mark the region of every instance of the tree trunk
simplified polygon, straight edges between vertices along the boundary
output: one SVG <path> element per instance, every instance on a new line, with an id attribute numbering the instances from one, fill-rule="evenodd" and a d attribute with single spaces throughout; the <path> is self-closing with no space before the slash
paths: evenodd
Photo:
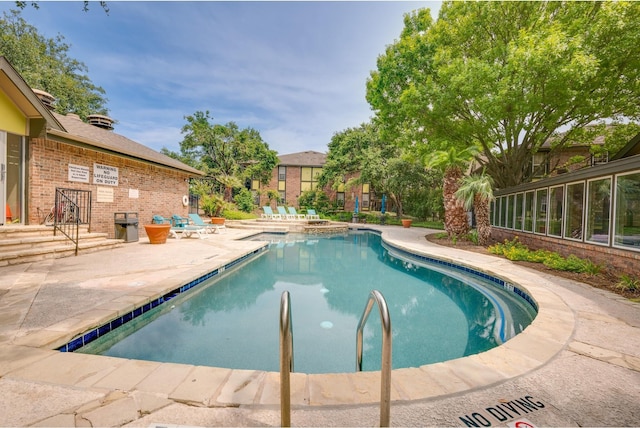
<path id="1" fill-rule="evenodd" d="M 474 209 L 476 220 L 476 225 L 478 233 L 478 240 L 479 245 L 484 246 L 488 244 L 491 233 L 490 214 L 490 210 L 489 201 L 477 195 L 474 199 Z"/>
<path id="2" fill-rule="evenodd" d="M 450 238 L 458 238 L 469 232 L 469 227 L 466 212 L 462 202 L 455 196 L 455 192 L 458 190 L 462 176 L 462 171 L 457 168 L 450 168 L 445 173 L 443 188 L 443 196 L 445 212 L 445 230 Z"/>

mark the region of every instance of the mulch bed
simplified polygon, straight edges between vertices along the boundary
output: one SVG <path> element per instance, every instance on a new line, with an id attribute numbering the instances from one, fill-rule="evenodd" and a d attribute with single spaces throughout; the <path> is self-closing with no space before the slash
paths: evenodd
<path id="1" fill-rule="evenodd" d="M 640 297 L 640 290 L 633 291 L 623 290 L 616 287 L 620 279 L 613 273 L 608 271 L 604 271 L 595 276 L 582 273 L 555 270 L 548 267 L 541 263 L 537 263 L 522 261 L 512 261 L 514 263 L 542 272 L 569 279 L 588 284 L 599 289 L 603 289 L 630 299 L 637 301 Z M 502 257 L 489 252 L 486 247 L 477 245 L 470 241 L 462 239 L 454 242 L 446 238 L 439 237 L 440 234 L 430 234 L 425 236 L 428 241 L 439 245 L 456 248 L 497 257 Z"/>

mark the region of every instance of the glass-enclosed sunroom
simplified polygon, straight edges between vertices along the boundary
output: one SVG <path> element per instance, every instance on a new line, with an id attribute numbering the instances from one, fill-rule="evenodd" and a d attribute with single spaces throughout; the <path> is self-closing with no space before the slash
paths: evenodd
<path id="1" fill-rule="evenodd" d="M 615 262 L 613 258 L 622 256 L 621 267 L 633 274 L 640 274 L 640 156 L 635 149 L 630 151 L 633 155 L 604 164 L 526 184 L 496 192 L 496 198 L 492 205 L 491 220 L 494 228 L 493 237 L 499 240 L 511 239 L 516 235 L 528 243 L 537 242 L 536 246 L 578 255 L 590 253 L 592 259 L 598 259 L 609 264 Z"/>

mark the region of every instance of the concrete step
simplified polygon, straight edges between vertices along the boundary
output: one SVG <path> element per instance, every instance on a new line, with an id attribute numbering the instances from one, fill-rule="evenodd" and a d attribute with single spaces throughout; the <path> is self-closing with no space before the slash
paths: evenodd
<path id="1" fill-rule="evenodd" d="M 53 235 L 53 226 L 41 225 L 5 225 L 0 227 L 0 241 L 7 239 L 11 239 L 26 238 L 38 236 L 44 236 L 48 237 Z M 84 225 L 80 225 L 80 233 L 88 233 L 88 226 Z"/>
<path id="2" fill-rule="evenodd" d="M 25 263 L 35 262 L 43 260 L 66 257 L 75 255 L 75 244 L 65 236 L 60 233 L 54 236 L 52 227 L 46 226 L 9 226 L 0 228 L 0 266 L 4 266 Z M 109 239 L 107 233 L 89 233 L 86 227 L 81 227 L 78 248 L 78 255 L 107 249 L 116 248 L 124 245 L 124 241 L 119 239 Z"/>
<path id="3" fill-rule="evenodd" d="M 24 250 L 5 252 L 0 253 L 0 267 L 10 265 L 35 262 L 49 259 L 53 259 L 67 257 L 75 255 L 75 246 L 70 240 L 65 243 L 52 246 L 37 247 Z M 123 240 L 110 239 L 95 240 L 87 242 L 80 241 L 78 247 L 78 254 L 86 254 L 98 251 L 121 247 L 125 245 Z"/>
<path id="4" fill-rule="evenodd" d="M 71 241 L 67 237 L 60 233 L 55 236 L 54 237 L 51 230 L 49 235 L 37 235 L 29 237 L 21 237 L 0 239 L 0 253 L 13 252 L 37 248 L 38 249 L 43 249 L 49 247 L 55 247 Z M 92 241 L 101 241 L 108 237 L 107 234 L 99 233 L 80 233 L 80 241 L 86 243 Z"/>

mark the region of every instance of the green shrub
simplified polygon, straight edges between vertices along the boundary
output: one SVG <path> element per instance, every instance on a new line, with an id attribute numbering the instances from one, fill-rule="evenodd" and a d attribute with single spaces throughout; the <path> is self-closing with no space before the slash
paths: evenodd
<path id="1" fill-rule="evenodd" d="M 229 220 L 244 220 L 253 219 L 257 217 L 255 214 L 232 209 L 226 209 L 224 212 L 224 217 Z"/>
<path id="2" fill-rule="evenodd" d="M 622 274 L 619 281 L 616 285 L 616 287 L 625 291 L 636 291 L 640 289 L 640 279 L 634 278 L 630 275 Z"/>
<path id="3" fill-rule="evenodd" d="M 537 263 L 541 263 L 550 268 L 557 270 L 584 273 L 591 275 L 596 275 L 602 271 L 602 266 L 596 264 L 586 259 L 582 259 L 574 255 L 571 255 L 565 258 L 558 253 L 546 250 L 539 250 L 533 251 L 520 242 L 516 236 L 512 241 L 506 240 L 502 243 L 498 243 L 487 248 L 491 254 L 501 255 L 512 261 L 525 261 Z"/>
<path id="4" fill-rule="evenodd" d="M 234 196 L 234 201 L 238 208 L 240 210 L 246 213 L 252 213 L 255 207 L 254 202 L 254 198 L 251 192 L 247 189 L 243 188 L 239 193 Z"/>

